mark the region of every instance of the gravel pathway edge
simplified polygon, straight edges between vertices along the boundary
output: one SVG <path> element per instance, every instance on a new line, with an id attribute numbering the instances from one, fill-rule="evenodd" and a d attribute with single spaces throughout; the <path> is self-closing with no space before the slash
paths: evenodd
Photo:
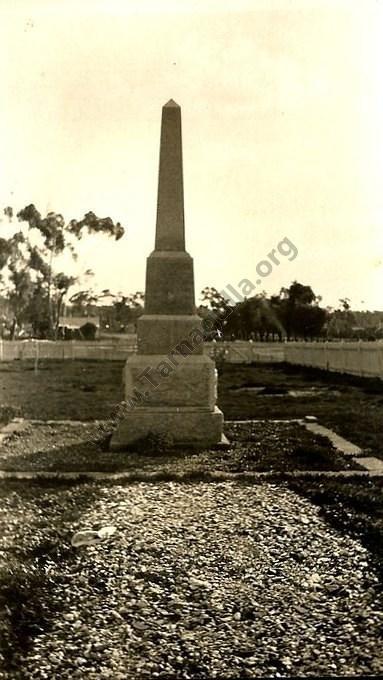
<path id="1" fill-rule="evenodd" d="M 266 472 L 243 472 L 235 473 L 217 471 L 213 472 L 198 467 L 191 473 L 157 471 L 153 472 L 136 471 L 124 472 L 102 472 L 88 471 L 66 472 L 38 471 L 8 471 L 0 470 L 0 479 L 76 479 L 113 480 L 144 481 L 183 481 L 187 482 L 196 480 L 201 481 L 256 481 L 266 479 L 270 481 L 281 481 L 291 479 L 316 478 L 330 478 L 351 479 L 355 477 L 374 478 L 383 478 L 383 472 L 371 472 L 367 470 L 323 471 L 318 471 Z"/>

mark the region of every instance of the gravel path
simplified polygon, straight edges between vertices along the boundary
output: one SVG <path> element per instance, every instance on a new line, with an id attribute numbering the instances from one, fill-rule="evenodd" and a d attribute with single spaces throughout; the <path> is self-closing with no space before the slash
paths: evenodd
<path id="1" fill-rule="evenodd" d="M 358 542 L 339 534 L 322 520 L 317 507 L 283 487 L 270 484 L 247 486 L 227 482 L 186 484 L 167 483 L 120 485 L 82 485 L 62 493 L 61 503 L 75 505 L 86 487 L 97 488 L 94 501 L 76 523 L 64 525 L 64 542 L 69 543 L 72 531 L 113 524 L 117 531 L 106 543 L 74 549 L 75 557 L 60 564 L 46 562 L 45 567 L 50 579 L 61 584 L 53 592 L 51 607 L 63 607 L 49 631 L 36 636 L 30 650 L 18 659 L 21 679 L 109 678 L 113 680 L 162 677 L 181 678 L 232 677 L 375 674 L 383 671 L 383 658 L 379 658 L 378 631 L 383 619 L 376 578 L 368 564 L 367 552 Z M 34 509 L 32 500 L 24 503 L 23 522 L 18 524 L 14 541 L 33 540 Z M 5 532 L 0 541 L 1 549 L 12 549 L 11 535 Z M 59 513 L 53 521 L 59 526 Z"/>

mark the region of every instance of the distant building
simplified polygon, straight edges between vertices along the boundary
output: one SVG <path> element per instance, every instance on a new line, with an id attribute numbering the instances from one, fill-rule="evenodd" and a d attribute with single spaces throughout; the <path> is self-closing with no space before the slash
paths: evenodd
<path id="1" fill-rule="evenodd" d="M 80 338 L 85 339 L 81 329 L 88 324 L 92 324 L 96 329 L 95 334 L 95 338 L 98 337 L 100 326 L 100 318 L 97 316 L 66 316 L 64 317 L 59 317 L 58 332 L 59 337 L 62 337 L 66 339 L 73 339 Z"/>

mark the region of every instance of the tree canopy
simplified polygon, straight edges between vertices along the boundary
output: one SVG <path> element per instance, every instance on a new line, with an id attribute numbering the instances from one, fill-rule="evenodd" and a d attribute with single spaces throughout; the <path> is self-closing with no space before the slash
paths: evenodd
<path id="1" fill-rule="evenodd" d="M 72 219 L 67 223 L 61 213 L 49 212 L 44 218 L 33 203 L 18 211 L 15 222 L 13 209 L 9 206 L 3 209 L 4 215 L 15 227 L 15 233 L 9 238 L 0 238 L 0 282 L 2 294 L 5 298 L 12 316 L 12 325 L 11 336 L 14 336 L 16 328 L 30 322 L 34 335 L 45 337 L 55 337 L 63 301 L 71 287 L 78 281 L 78 277 L 72 276 L 67 273 L 56 269 L 56 257 L 65 252 L 69 252 L 76 260 L 76 243 L 85 235 L 101 234 L 113 238 L 117 241 L 124 236 L 124 229 L 120 222 L 114 222 L 110 217 L 100 218 L 91 211 L 87 212 L 81 220 Z M 17 227 L 17 223 L 23 223 L 25 228 Z"/>
<path id="2" fill-rule="evenodd" d="M 322 332 L 327 316 L 327 311 L 319 306 L 321 298 L 315 295 L 310 286 L 295 281 L 287 288 L 282 288 L 279 294 L 267 297 L 266 293 L 262 293 L 233 304 L 214 288 L 205 288 L 201 293 L 205 308 L 209 310 L 215 320 L 216 328 L 221 330 L 225 338 L 259 339 L 257 340 L 302 338 L 307 339 L 320 336 Z"/>

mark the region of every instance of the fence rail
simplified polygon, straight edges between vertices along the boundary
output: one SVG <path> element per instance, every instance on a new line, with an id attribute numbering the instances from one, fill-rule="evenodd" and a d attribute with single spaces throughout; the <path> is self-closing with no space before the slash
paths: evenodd
<path id="1" fill-rule="evenodd" d="M 107 360 L 123 360 L 136 349 L 136 338 L 123 343 L 117 342 L 108 343 L 100 342 L 70 341 L 42 341 L 38 340 L 26 341 L 8 341 L 0 340 L 0 361 L 32 359 L 36 360 L 41 359 L 69 360 L 82 359 Z"/>
<path id="2" fill-rule="evenodd" d="M 285 343 L 285 361 L 289 363 L 321 368 L 326 370 L 368 377 L 377 377 L 383 380 L 383 343 L 375 342 L 340 342 L 307 343 L 303 342 Z"/>
<path id="3" fill-rule="evenodd" d="M 242 341 L 225 341 L 214 343 L 205 343 L 204 348 L 205 353 L 209 354 L 213 358 L 221 357 L 230 363 L 275 362 L 279 362 L 284 361 L 284 353 L 285 343 L 274 342 L 270 343 Z"/>
<path id="4" fill-rule="evenodd" d="M 136 336 L 125 337 L 120 341 L 103 341 L 99 342 L 71 341 L 43 341 L 39 340 L 23 341 L 10 341 L 0 340 L 0 361 L 8 361 L 16 359 L 47 359 L 64 360 L 68 359 L 123 360 L 137 349 L 136 344 Z M 243 341 L 232 342 L 205 343 L 204 352 L 214 358 L 221 356 L 227 361 L 234 363 L 248 363 L 256 361 L 284 361 L 284 343 L 255 343 Z"/>
<path id="5" fill-rule="evenodd" d="M 265 343 L 241 341 L 204 343 L 204 352 L 217 360 L 221 358 L 230 363 L 275 362 L 285 361 L 292 364 L 316 367 L 331 371 L 363 376 L 383 378 L 383 343 L 375 342 L 312 342 Z M 0 361 L 31 359 L 37 361 L 41 359 L 68 360 L 82 359 L 95 360 L 124 360 L 136 350 L 136 336 L 124 336 L 121 340 L 94 342 L 72 341 L 12 341 L 0 340 Z"/>

